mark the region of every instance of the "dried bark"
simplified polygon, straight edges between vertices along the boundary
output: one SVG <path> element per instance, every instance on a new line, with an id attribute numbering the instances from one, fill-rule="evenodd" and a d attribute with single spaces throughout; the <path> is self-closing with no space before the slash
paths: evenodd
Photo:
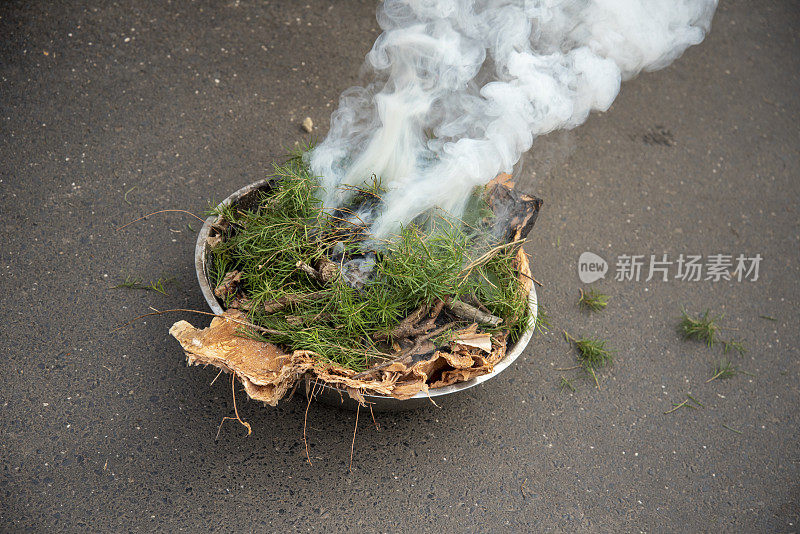
<path id="1" fill-rule="evenodd" d="M 493 231 L 495 237 L 503 241 L 512 241 L 527 237 L 534 225 L 543 202 L 542 200 L 532 196 L 520 193 L 514 190 L 514 183 L 510 181 L 511 176 L 505 173 L 500 175 L 489 183 L 486 188 L 485 197 L 495 216 L 495 224 Z"/>

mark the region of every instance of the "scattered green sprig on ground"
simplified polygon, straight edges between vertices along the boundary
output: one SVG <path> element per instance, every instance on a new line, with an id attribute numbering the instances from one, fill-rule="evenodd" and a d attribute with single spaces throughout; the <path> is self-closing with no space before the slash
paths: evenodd
<path id="1" fill-rule="evenodd" d="M 721 426 L 735 433 L 739 434 L 743 434 L 743 432 L 734 428 L 731 427 L 726 424 L 722 424 Z"/>
<path id="2" fill-rule="evenodd" d="M 592 377 L 599 389 L 599 382 L 596 375 L 596 370 L 608 366 L 613 365 L 613 356 L 615 351 L 606 347 L 607 341 L 595 338 L 575 338 L 565 331 L 563 333 L 567 341 L 576 347 L 578 353 L 577 358 L 580 366 L 586 374 Z"/>
<path id="3" fill-rule="evenodd" d="M 560 391 L 562 392 L 566 390 L 570 390 L 572 392 L 576 392 L 577 390 L 576 389 L 571 382 L 571 381 L 566 378 L 562 376 L 560 379 L 559 390 Z"/>
<path id="4" fill-rule="evenodd" d="M 548 311 L 543 305 L 539 303 L 537 307 L 537 313 L 535 329 L 541 333 L 545 333 L 549 331 L 551 327 L 550 316 Z"/>
<path id="5" fill-rule="evenodd" d="M 134 185 L 134 186 L 127 190 L 124 194 L 123 198 L 125 202 L 129 205 L 133 205 L 132 204 L 128 199 L 128 194 L 135 190 L 138 186 Z"/>
<path id="6" fill-rule="evenodd" d="M 717 379 L 727 379 L 732 378 L 740 374 L 751 374 L 740 369 L 729 360 L 725 359 L 721 359 L 714 364 L 712 375 L 706 382 L 710 382 Z"/>
<path id="7" fill-rule="evenodd" d="M 584 291 L 583 289 L 579 289 L 580 297 L 577 304 L 583 309 L 595 312 L 600 311 L 606 308 L 610 296 L 605 294 L 600 293 L 593 290 Z"/>
<path id="8" fill-rule="evenodd" d="M 723 316 L 710 316 L 710 311 L 706 310 L 702 316 L 694 317 L 689 314 L 685 308 L 682 311 L 682 317 L 677 329 L 684 339 L 691 339 L 707 343 L 708 348 L 713 346 L 720 327 L 717 323 Z"/>
<path id="9" fill-rule="evenodd" d="M 674 412 L 682 408 L 688 408 L 693 409 L 702 408 L 706 407 L 691 395 L 687 394 L 685 400 L 679 403 L 672 403 L 672 408 L 663 414 L 669 414 Z"/>
<path id="10" fill-rule="evenodd" d="M 152 291 L 167 295 L 166 289 L 166 285 L 174 281 L 172 278 L 158 278 L 157 280 L 149 282 L 145 282 L 140 278 L 128 275 L 124 281 L 112 287 L 113 288 L 120 288 Z"/>
<path id="11" fill-rule="evenodd" d="M 737 351 L 740 355 L 744 355 L 747 351 L 746 347 L 740 342 L 735 340 L 729 341 L 722 340 L 723 345 L 724 347 L 723 351 L 726 355 L 729 351 L 733 350 Z"/>
<path id="12" fill-rule="evenodd" d="M 746 348 L 742 342 L 737 340 L 727 340 L 719 338 L 719 332 L 724 329 L 718 323 L 725 315 L 711 316 L 708 308 L 702 315 L 695 317 L 689 314 L 685 308 L 681 310 L 682 316 L 678 326 L 678 332 L 682 335 L 683 339 L 691 339 L 703 342 L 710 348 L 716 343 L 723 343 L 723 352 L 727 354 L 730 350 L 734 350 L 742 354 L 746 353 Z"/>
<path id="13" fill-rule="evenodd" d="M 249 321 L 274 333 L 249 334 L 294 350 L 309 350 L 330 361 L 360 371 L 389 356 L 373 338 L 374 333 L 388 333 L 416 307 L 447 298 L 474 298 L 504 322 L 496 328 L 482 328 L 486 332 L 510 331 L 509 344 L 515 341 L 527 327 L 530 315 L 527 298 L 516 267 L 516 254 L 520 244 L 493 248 L 475 246 L 484 234 L 438 210 L 406 226 L 389 242 L 376 243 L 370 240 L 361 217 L 362 211 L 380 203 L 384 189 L 376 176 L 365 187 L 349 187 L 343 192 L 352 202 L 334 210 L 322 210 L 319 182 L 312 177 L 299 148 L 284 165 L 275 165 L 273 189 L 262 193 L 256 207 L 247 210 L 225 205 L 211 211 L 223 221 L 225 239 L 212 249 L 208 264 L 209 280 L 215 288 L 229 271 L 241 272 L 241 288 L 250 300 Z M 297 268 L 298 262 L 313 266 L 322 258 L 360 257 L 366 253 L 375 260 L 372 278 L 357 290 L 340 276 L 323 283 Z M 278 311 L 266 311 L 264 304 L 285 298 L 291 303 Z M 226 295 L 224 305 L 230 305 L 236 295 Z"/>

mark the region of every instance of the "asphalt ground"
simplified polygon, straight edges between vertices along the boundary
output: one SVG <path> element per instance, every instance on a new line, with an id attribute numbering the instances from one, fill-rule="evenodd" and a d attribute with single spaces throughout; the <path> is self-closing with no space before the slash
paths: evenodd
<path id="1" fill-rule="evenodd" d="M 798 122 L 798 9 L 791 3 L 723 2 L 708 37 L 669 68 L 627 82 L 612 109 L 575 130 L 543 137 L 525 158 L 518 179 L 546 203 L 527 247 L 551 325 L 504 374 L 436 408 L 378 416 L 379 432 L 362 412 L 349 471 L 355 414 L 313 403 L 308 414 L 309 466 L 303 443 L 305 403 L 302 395 L 271 409 L 237 395 L 239 414 L 254 427 L 251 437 L 236 423 L 220 421 L 233 413 L 230 383 L 209 369 L 189 368 L 167 328 L 181 317 L 202 325 L 208 320 L 191 314 L 150 317 L 118 332 L 113 328 L 154 307 L 206 309 L 195 280 L 192 254 L 198 223 L 180 214 L 157 215 L 120 232 L 115 228 L 151 211 L 173 207 L 200 213 L 214 200 L 266 175 L 287 147 L 309 139 L 299 124 L 308 115 L 322 137 L 341 91 L 357 82 L 362 60 L 378 33 L 374 2 L 225 2 L 4 2 L 0 8 L 0 295 L 0 345 L 5 360 L 0 370 L 0 528 L 4 531 L 481 531 L 797 531 L 800 512 L 798 269 L 800 265 Z M 690 281 L 652 279 L 616 281 L 619 256 L 761 255 L 758 280 Z M 681 339 L 674 330 L 682 309 L 723 314 L 724 338 L 742 340 L 749 351 L 742 356 Z M 603 338 L 617 351 L 613 367 L 598 374 L 599 387 L 570 368 L 576 358 L 560 331 Z M 590 250 L 610 262 L 606 278 L 587 286 L 578 279 L 578 256 Z M 612 296 L 606 311 L 589 316 L 575 306 L 580 287 L 592 287 Z M 166 294 L 111 288 L 126 277 L 173 278 Z M 708 382 L 715 361 L 725 356 L 747 374 Z M 690 394 L 704 405 L 664 414 Z M 576 390 L 559 390 L 562 375 Z"/>

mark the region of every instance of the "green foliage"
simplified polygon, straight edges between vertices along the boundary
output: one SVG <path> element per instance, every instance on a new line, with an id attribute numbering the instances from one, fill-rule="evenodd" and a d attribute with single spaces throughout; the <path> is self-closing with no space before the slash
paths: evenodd
<path id="1" fill-rule="evenodd" d="M 571 382 L 571 381 L 566 378 L 562 376 L 560 380 L 559 389 L 560 393 L 561 392 L 568 390 L 572 392 L 576 392 L 577 390 L 576 389 Z"/>
<path id="2" fill-rule="evenodd" d="M 722 329 L 717 322 L 724 316 L 711 316 L 708 308 L 702 316 L 696 317 L 689 315 L 687 311 L 683 308 L 681 321 L 678 326 L 678 331 L 684 339 L 692 339 L 705 342 L 710 349 L 716 342 L 723 343 L 723 351 L 726 355 L 730 350 L 736 350 L 741 356 L 748 351 L 742 342 L 735 340 L 730 340 L 720 339 L 718 334 Z"/>
<path id="3" fill-rule="evenodd" d="M 586 374 L 592 377 L 599 389 L 599 382 L 596 375 L 596 370 L 609 365 L 613 365 L 613 350 L 606 347 L 607 341 L 595 338 L 583 338 L 577 339 L 564 332 L 564 335 L 568 342 L 574 345 L 578 352 L 577 359 L 580 366 Z"/>
<path id="4" fill-rule="evenodd" d="M 459 275 L 466 255 L 468 244 L 467 236 L 455 228 L 426 232 L 412 224 L 401 230 L 399 237 L 388 246 L 388 252 L 378 266 L 383 282 L 394 286 L 398 293 L 406 296 L 416 302 L 432 303 L 435 299 L 450 296 L 462 296 L 462 289 L 469 289 L 466 285 L 460 283 Z"/>
<path id="5" fill-rule="evenodd" d="M 719 328 L 717 322 L 723 316 L 711 316 L 708 308 L 702 316 L 693 317 L 683 308 L 681 321 L 678 326 L 678 330 L 684 339 L 692 339 L 704 342 L 710 347 L 713 347 Z"/>
<path id="6" fill-rule="evenodd" d="M 712 375 L 706 382 L 710 382 L 717 379 L 727 379 L 732 378 L 740 374 L 751 374 L 740 369 L 730 361 L 726 359 L 722 359 L 714 364 Z"/>
<path id="7" fill-rule="evenodd" d="M 114 286 L 111 287 L 115 289 L 120 288 L 140 290 L 152 291 L 167 295 L 166 288 L 167 284 L 174 282 L 174 278 L 158 278 L 157 280 L 145 283 L 141 278 L 135 277 L 128 275 L 125 280 Z"/>
<path id="8" fill-rule="evenodd" d="M 580 296 L 578 304 L 582 309 L 595 312 L 603 310 L 607 306 L 608 302 L 609 296 L 592 290 L 585 291 L 580 288 Z"/>
<path id="9" fill-rule="evenodd" d="M 208 263 L 209 282 L 216 287 L 231 270 L 241 271 L 241 288 L 251 300 L 250 322 L 278 333 L 251 335 L 296 350 L 311 350 L 327 360 L 361 371 L 388 356 L 372 339 L 372 333 L 389 331 L 419 305 L 448 297 L 474 296 L 494 314 L 504 319 L 500 327 L 483 331 L 511 330 L 509 342 L 514 342 L 526 328 L 529 318 L 527 297 L 515 266 L 515 256 L 520 244 L 492 249 L 475 260 L 479 235 L 474 229 L 439 212 L 431 214 L 423 221 L 406 225 L 394 240 L 375 251 L 375 266 L 372 277 L 360 290 L 349 286 L 340 276 L 324 284 L 297 268 L 298 261 L 314 266 L 322 257 L 333 258 L 334 247 L 349 253 L 368 252 L 364 225 L 346 207 L 335 212 L 322 211 L 319 184 L 310 174 L 301 151 L 297 151 L 285 164 L 275 166 L 275 187 L 261 194 L 258 208 L 249 211 L 230 206 L 217 207 L 212 213 L 221 216 L 226 239 L 212 249 Z M 351 202 L 360 203 L 379 203 L 384 190 L 379 179 L 373 176 L 368 186 L 349 188 Z M 285 297 L 292 298 L 292 303 L 278 311 L 268 314 L 263 304 Z M 436 340 L 445 343 L 445 333 Z"/>

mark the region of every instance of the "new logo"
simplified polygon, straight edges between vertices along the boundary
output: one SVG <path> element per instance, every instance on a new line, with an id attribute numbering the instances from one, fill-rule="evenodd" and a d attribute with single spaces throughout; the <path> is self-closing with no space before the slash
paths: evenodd
<path id="1" fill-rule="evenodd" d="M 596 254 L 587 251 L 582 253 L 579 258 L 578 265 L 578 274 L 582 283 L 589 284 L 605 277 L 608 270 L 608 263 L 601 257 Z"/>

